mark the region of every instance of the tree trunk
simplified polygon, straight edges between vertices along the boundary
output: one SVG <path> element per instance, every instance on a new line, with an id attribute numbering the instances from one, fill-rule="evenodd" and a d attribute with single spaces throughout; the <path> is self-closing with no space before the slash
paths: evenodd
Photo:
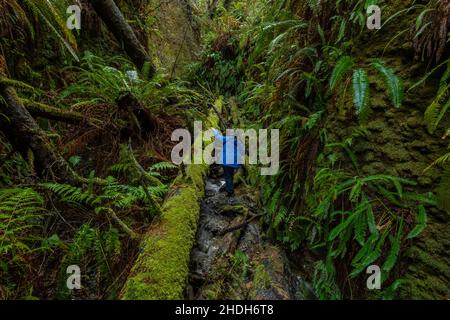
<path id="1" fill-rule="evenodd" d="M 31 150 L 33 154 L 33 162 L 35 169 L 40 176 L 49 178 L 60 181 L 74 181 L 75 177 L 75 173 L 70 169 L 65 160 L 56 153 L 44 131 L 41 130 L 23 104 L 13 88 L 0 84 L 0 129 L 3 131 L 15 150 L 19 151 L 25 159 Z"/>
<path id="2" fill-rule="evenodd" d="M 147 79 L 153 77 L 156 71 L 156 68 L 151 59 L 151 58 L 137 38 L 132 29 L 124 17 L 122 13 L 113 0 L 90 0 L 96 12 L 104 22 L 108 28 L 114 35 L 123 49 L 124 49 L 133 62 L 139 69 Z"/>

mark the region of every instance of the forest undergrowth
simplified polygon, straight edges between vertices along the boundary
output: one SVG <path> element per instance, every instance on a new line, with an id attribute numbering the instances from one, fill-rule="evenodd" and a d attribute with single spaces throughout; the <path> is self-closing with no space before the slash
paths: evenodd
<path id="1" fill-rule="evenodd" d="M 234 127 L 280 129 L 280 171 L 276 176 L 263 177 L 250 168 L 246 183 L 258 190 L 266 214 L 262 221 L 269 237 L 295 256 L 310 256 L 315 270 L 309 277 L 317 299 L 370 298 L 395 299 L 403 283 L 405 253 L 426 228 L 430 212 L 449 212 L 449 152 L 444 148 L 425 170 L 437 170 L 440 181 L 438 186 L 422 188 L 416 178 L 383 171 L 366 173 L 355 145 L 370 136 L 369 124 L 380 111 L 376 106 L 382 100 L 382 112 L 403 110 L 417 89 L 432 88 L 432 99 L 424 101 L 423 119 L 427 132 L 435 139 L 448 139 L 450 8 L 449 1 L 299 1 L 277 0 L 225 1 L 194 1 L 189 11 L 201 31 L 202 51 L 198 60 L 186 65 L 180 75 L 174 75 L 174 66 L 157 66 L 155 75 L 147 79 L 146 64 L 140 69 L 122 50 L 93 11 L 90 2 L 83 0 L 84 26 L 82 31 L 68 31 L 64 17 L 68 2 L 0 0 L 0 106 L 16 102 L 34 117 L 47 144 L 51 146 L 69 169 L 71 179 L 60 179 L 54 167 L 42 171 L 40 159 L 33 150 L 13 140 L 5 125 L 10 119 L 0 111 L 2 129 L 0 143 L 0 299 L 116 299 L 140 250 L 139 240 L 151 224 L 159 219 L 161 207 L 174 180 L 183 169 L 171 163 L 172 133 L 177 128 L 192 128 L 193 120 L 204 119 L 217 99 L 224 96 L 225 114 L 233 118 L 231 106 L 236 110 Z M 165 33 L 154 29 L 154 17 L 146 12 L 146 0 L 115 1 L 129 17 L 136 38 L 149 48 L 146 32 Z M 377 3 L 390 16 L 383 18 L 383 26 L 393 32 L 366 34 L 366 8 Z M 396 50 L 406 50 L 416 66 L 415 75 L 405 75 L 392 61 L 390 53 Z M 383 290 L 366 292 L 366 268 L 375 264 L 381 268 Z M 82 290 L 70 291 L 66 287 L 67 269 L 72 264 L 84 269 Z M 331 117 L 339 117 L 353 129 L 342 140 L 332 140 L 340 129 L 329 125 Z M 405 38 L 411 46 L 401 49 Z"/>

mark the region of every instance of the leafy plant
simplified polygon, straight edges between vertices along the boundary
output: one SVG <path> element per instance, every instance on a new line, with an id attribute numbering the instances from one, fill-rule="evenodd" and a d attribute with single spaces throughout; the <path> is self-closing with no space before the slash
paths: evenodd
<path id="1" fill-rule="evenodd" d="M 365 69 L 366 68 L 357 68 L 359 69 L 354 69 L 352 78 L 353 88 L 353 100 L 357 115 L 364 121 L 367 119 L 369 111 L 369 78 Z M 402 82 L 394 73 L 392 69 L 386 67 L 381 60 L 375 60 L 367 66 L 378 72 L 384 81 L 384 83 L 387 88 L 389 96 L 394 106 L 398 108 L 401 106 L 403 98 L 403 87 Z M 340 58 L 332 72 L 329 85 L 331 91 L 340 94 L 345 94 L 345 86 L 341 85 L 349 72 L 354 68 L 355 64 L 354 60 L 348 56 L 344 56 Z"/>

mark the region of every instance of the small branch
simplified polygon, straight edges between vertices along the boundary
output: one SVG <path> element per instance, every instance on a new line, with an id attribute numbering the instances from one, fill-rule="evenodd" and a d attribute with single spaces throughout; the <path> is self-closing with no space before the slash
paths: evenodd
<path id="1" fill-rule="evenodd" d="M 120 225 L 124 232 L 125 232 L 133 239 L 137 239 L 139 238 L 138 234 L 137 234 L 124 223 L 111 208 L 107 208 L 108 213 L 115 222 Z"/>
<path id="2" fill-rule="evenodd" d="M 217 115 L 222 125 L 224 130 L 226 130 L 228 127 L 227 123 L 220 112 L 218 110 L 214 104 L 210 103 L 208 105 L 213 108 L 214 111 Z"/>
<path id="3" fill-rule="evenodd" d="M 140 181 L 142 184 L 141 188 L 142 187 L 151 205 L 157 210 L 159 215 L 161 212 L 161 208 L 157 202 L 156 202 L 148 191 L 147 188 L 149 183 L 155 183 L 158 185 L 162 185 L 162 184 L 159 180 L 155 178 L 150 176 L 139 163 L 134 156 L 130 141 L 128 147 L 129 145 L 130 156 L 134 164 L 140 175 Z"/>
<path id="4" fill-rule="evenodd" d="M 231 232 L 232 232 L 247 226 L 250 223 L 256 219 L 263 216 L 263 214 L 258 214 L 260 215 L 255 215 L 250 218 L 244 222 L 236 226 L 231 227 L 223 230 L 217 234 L 219 236 L 223 236 L 228 233 Z"/>

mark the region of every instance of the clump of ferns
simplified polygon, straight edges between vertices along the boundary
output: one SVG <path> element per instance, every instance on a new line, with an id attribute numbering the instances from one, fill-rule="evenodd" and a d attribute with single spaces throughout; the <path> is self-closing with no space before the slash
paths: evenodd
<path id="1" fill-rule="evenodd" d="M 108 293 L 101 290 L 101 288 L 109 287 L 117 270 L 116 266 L 120 261 L 121 253 L 123 249 L 120 232 L 115 228 L 110 225 L 106 228 L 94 227 L 88 224 L 83 224 L 77 230 L 71 241 L 67 243 L 67 247 L 66 252 L 60 263 L 59 273 L 57 287 L 57 298 L 62 299 L 72 298 L 77 294 L 77 290 L 69 290 L 67 287 L 67 267 L 71 265 L 79 266 L 82 271 L 81 276 L 81 282 L 83 285 L 83 291 L 88 291 L 87 294 L 95 293 L 102 296 Z"/>
<path id="2" fill-rule="evenodd" d="M 0 189 L 0 294 L 9 292 L 12 296 L 24 294 L 29 288 L 22 288 L 21 278 L 21 274 L 33 272 L 32 255 L 39 252 L 45 252 L 50 251 L 60 244 L 59 239 L 55 235 L 47 239 L 42 235 L 42 230 L 45 217 L 48 215 L 43 197 L 37 192 L 31 188 L 24 188 L 16 187 Z"/>
<path id="3" fill-rule="evenodd" d="M 394 72 L 391 68 L 386 67 L 383 61 L 379 59 L 375 59 L 367 65 L 358 67 L 353 58 L 349 56 L 342 56 L 336 63 L 336 65 L 332 72 L 329 82 L 329 88 L 332 93 L 336 94 L 340 102 L 339 108 L 342 109 L 345 107 L 345 98 L 349 91 L 351 90 L 356 114 L 362 123 L 366 122 L 370 113 L 370 85 L 368 71 L 375 71 L 381 78 L 391 101 L 395 108 L 400 108 L 402 103 L 404 94 L 402 81 Z"/>
<path id="4" fill-rule="evenodd" d="M 326 252 L 325 266 L 327 270 L 326 274 L 335 274 L 334 265 L 331 261 L 341 260 L 350 262 L 351 270 L 348 275 L 351 280 L 359 275 L 369 266 L 373 264 L 379 265 L 382 271 L 382 282 L 387 281 L 394 270 L 395 265 L 407 241 L 416 237 L 425 229 L 427 220 L 425 205 L 435 205 L 435 198 L 429 194 L 420 195 L 406 191 L 408 186 L 414 186 L 415 182 L 397 177 L 382 175 L 363 176 L 351 177 L 344 172 L 322 167 L 317 173 L 314 179 L 313 188 L 309 194 L 308 217 L 314 226 L 308 240 L 312 249 L 325 248 Z M 416 224 L 411 223 L 415 214 Z M 397 288 L 398 283 L 389 282 Z"/>
<path id="5" fill-rule="evenodd" d="M 182 107 L 187 110 L 191 107 L 195 110 L 200 105 L 204 104 L 204 99 L 201 93 L 189 88 L 187 83 L 177 80 L 169 81 L 163 74 L 159 73 L 149 81 L 145 81 L 136 76 L 133 65 L 130 61 L 121 56 L 117 56 L 110 58 L 105 58 L 99 57 L 87 50 L 81 60 L 81 65 L 68 67 L 65 69 L 76 74 L 76 82 L 72 83 L 59 94 L 59 101 L 70 104 L 70 109 L 75 108 L 102 103 L 113 105 L 116 103 L 116 99 L 125 92 L 129 92 L 135 96 L 145 106 L 151 109 L 161 109 L 169 104 L 172 108 Z"/>
<path id="6" fill-rule="evenodd" d="M 31 161 L 26 161 L 21 155 L 16 152 L 11 145 L 5 138 L 0 135 L 0 184 L 7 185 L 12 185 L 19 182 L 24 180 L 28 177 L 33 174 L 32 170 L 33 168 Z M 0 113 L 0 117 L 2 116 Z"/>
<path id="7" fill-rule="evenodd" d="M 439 125 L 446 119 L 447 112 L 450 107 L 450 85 L 449 81 L 450 77 L 450 59 L 448 59 L 440 64 L 423 77 L 421 80 L 411 87 L 411 90 L 424 83 L 426 80 L 440 69 L 445 68 L 444 72 L 440 80 L 438 89 L 435 97 L 426 110 L 424 114 L 424 120 L 429 133 L 432 134 L 441 129 Z M 449 166 L 450 160 L 450 153 L 446 153 L 433 162 L 425 171 L 426 171 L 435 166 L 439 166 L 444 169 L 444 173 L 441 178 L 441 181 L 437 190 L 438 199 L 438 203 L 441 209 L 450 212 L 450 195 L 449 191 L 450 181 L 450 170 Z M 447 128 L 442 138 L 445 139 L 450 135 L 450 128 Z"/>
<path id="8" fill-rule="evenodd" d="M 42 185 L 59 196 L 62 201 L 73 206 L 79 206 L 93 208 L 97 214 L 104 214 L 113 219 L 131 238 L 136 238 L 137 234 L 119 217 L 119 213 L 126 213 L 133 209 L 144 207 L 146 211 L 145 219 L 149 220 L 153 217 L 159 214 L 161 209 L 159 204 L 168 189 L 168 185 L 160 181 L 165 179 L 160 173 L 162 171 L 175 169 L 177 167 L 170 163 L 163 162 L 157 163 L 146 170 L 138 163 L 130 146 L 125 144 L 121 146 L 120 162 L 110 167 L 111 173 L 119 174 L 127 179 L 125 183 L 120 183 L 115 177 L 110 176 L 105 179 L 107 183 L 102 186 L 100 191 L 94 192 L 93 183 L 94 178 L 92 174 L 89 180 L 89 185 L 87 190 L 72 185 L 55 183 L 43 183 Z"/>

